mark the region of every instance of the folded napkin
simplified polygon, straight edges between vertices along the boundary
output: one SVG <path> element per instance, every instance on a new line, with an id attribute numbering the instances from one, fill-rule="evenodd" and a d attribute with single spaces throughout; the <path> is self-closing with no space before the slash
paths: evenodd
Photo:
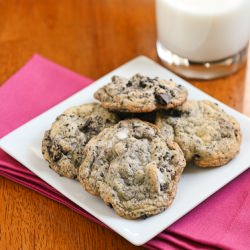
<path id="1" fill-rule="evenodd" d="M 250 249 L 250 171 L 248 170 L 208 199 L 185 216 L 148 242 L 144 246 L 150 249 L 240 249 Z M 0 99 L 2 104 L 0 106 L 0 138 L 13 130 L 79 90 L 85 87 L 93 81 L 55 64 L 40 56 L 35 55 L 26 65 L 9 79 L 0 89 Z M 45 196 L 65 205 L 80 214 L 102 225 L 105 225 L 72 202 L 4 152 L 0 149 L 0 175 L 40 193 Z"/>

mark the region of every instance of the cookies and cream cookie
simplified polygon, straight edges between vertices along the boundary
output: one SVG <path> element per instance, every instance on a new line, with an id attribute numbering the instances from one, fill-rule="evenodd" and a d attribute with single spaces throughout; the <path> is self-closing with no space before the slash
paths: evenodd
<path id="1" fill-rule="evenodd" d="M 42 143 L 42 152 L 44 157 L 48 162 L 50 167 L 59 174 L 73 179 L 77 178 L 79 167 L 83 159 L 83 149 L 87 142 L 105 128 L 110 126 L 118 122 L 118 117 L 114 114 L 106 110 L 96 103 L 91 103 L 78 106 L 67 109 L 64 113 L 57 117 L 50 130 L 46 131 Z"/>
<path id="2" fill-rule="evenodd" d="M 156 119 L 156 124 L 160 129 L 165 139 L 167 140 L 171 139 L 178 143 L 184 153 L 186 161 L 193 161 L 197 166 L 204 167 L 212 167 L 224 165 L 232 159 L 233 159 L 240 149 L 241 139 L 241 131 L 239 123 L 231 116 L 227 114 L 216 104 L 210 101 L 206 100 L 197 101 L 193 100 L 189 100 L 181 106 L 166 112 L 162 111 L 158 112 Z"/>
<path id="3" fill-rule="evenodd" d="M 157 109 L 166 109 L 173 108 L 182 104 L 186 100 L 187 96 L 187 90 L 181 85 L 179 85 L 171 81 L 159 79 L 158 77 L 152 78 L 138 74 L 135 74 L 132 78 L 128 79 L 118 76 L 113 76 L 110 83 L 109 83 L 95 92 L 94 97 L 101 102 L 102 106 L 107 109 L 116 111 L 125 112 L 141 113 L 146 112 L 150 112 Z"/>
<path id="4" fill-rule="evenodd" d="M 142 218 L 162 212 L 173 202 L 176 192 L 177 184 L 181 174 L 186 164 L 183 153 L 177 144 L 172 141 L 164 140 L 158 128 L 153 124 L 136 119 L 122 120 L 117 124 L 104 130 L 96 136 L 91 139 L 85 147 L 85 157 L 79 169 L 79 180 L 85 189 L 92 194 L 98 195 L 109 205 L 114 208 L 115 212 L 123 217 L 131 219 Z"/>

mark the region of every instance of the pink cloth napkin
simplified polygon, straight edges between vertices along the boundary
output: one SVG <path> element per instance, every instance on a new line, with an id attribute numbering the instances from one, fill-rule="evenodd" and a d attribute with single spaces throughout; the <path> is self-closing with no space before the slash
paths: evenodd
<path id="1" fill-rule="evenodd" d="M 151 249 L 235 249 L 239 250 L 250 249 L 250 171 L 248 170 L 236 179 L 219 191 L 178 221 L 143 246 Z M 91 83 L 91 80 L 75 73 L 51 62 L 41 56 L 35 55 L 26 65 L 9 79 L 0 89 L 0 138 L 34 117 Z M 30 188 L 70 208 L 80 214 L 102 225 L 102 223 L 69 200 L 34 174 L 4 152 L 0 149 L 0 175 L 29 188 Z"/>

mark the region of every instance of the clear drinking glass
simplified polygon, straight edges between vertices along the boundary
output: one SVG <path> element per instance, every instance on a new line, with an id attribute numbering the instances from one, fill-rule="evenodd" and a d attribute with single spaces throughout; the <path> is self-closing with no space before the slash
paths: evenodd
<path id="1" fill-rule="evenodd" d="M 185 77 L 192 78 L 208 79 L 220 77 L 231 74 L 240 68 L 246 61 L 249 41 L 250 21 L 250 0 L 156 0 L 157 41 L 157 52 L 159 57 L 166 66 L 173 71 Z"/>

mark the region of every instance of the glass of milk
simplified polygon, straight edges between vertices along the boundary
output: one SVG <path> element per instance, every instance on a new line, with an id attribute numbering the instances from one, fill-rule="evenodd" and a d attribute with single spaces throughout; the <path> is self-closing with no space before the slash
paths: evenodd
<path id="1" fill-rule="evenodd" d="M 157 42 L 157 51 L 158 55 L 164 64 L 173 71 L 183 76 L 190 78 L 211 79 L 231 74 L 240 68 L 246 62 L 249 39 L 250 23 L 250 0 L 156 0 L 156 11 L 157 31 L 158 35 Z"/>

